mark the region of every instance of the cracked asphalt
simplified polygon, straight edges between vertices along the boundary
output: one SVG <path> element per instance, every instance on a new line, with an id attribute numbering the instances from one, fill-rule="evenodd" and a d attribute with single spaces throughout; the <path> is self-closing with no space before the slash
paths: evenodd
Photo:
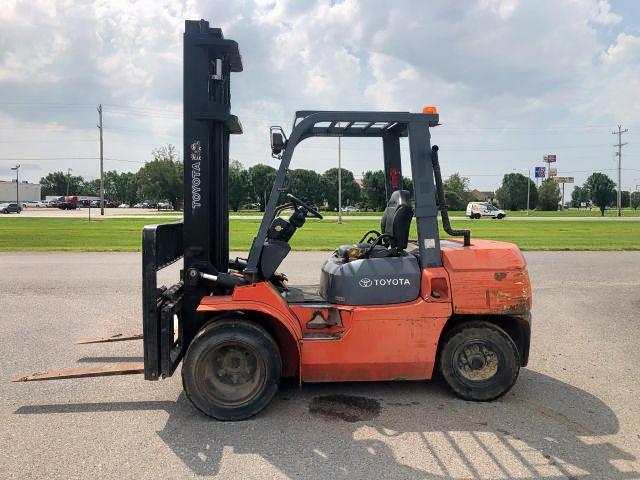
<path id="1" fill-rule="evenodd" d="M 456 399 L 441 381 L 363 384 L 283 385 L 272 405 L 256 418 L 244 422 L 220 423 L 201 416 L 189 403 L 182 392 L 179 370 L 171 379 L 146 383 L 138 376 L 12 384 L 9 380 L 19 374 L 45 370 L 142 361 L 142 343 L 136 342 L 73 346 L 75 338 L 141 331 L 139 253 L 0 254 L 0 468 L 1 479 L 178 479 L 214 477 L 228 479 L 276 478 L 423 479 L 545 478 L 640 479 L 640 409 L 639 394 L 640 252 L 526 252 L 534 290 L 532 358 L 511 392 L 493 403 L 473 403 Z M 316 283 L 325 252 L 301 253 L 292 253 L 282 269 L 294 283 Z M 162 274 L 168 284 L 174 280 L 178 266 Z"/>

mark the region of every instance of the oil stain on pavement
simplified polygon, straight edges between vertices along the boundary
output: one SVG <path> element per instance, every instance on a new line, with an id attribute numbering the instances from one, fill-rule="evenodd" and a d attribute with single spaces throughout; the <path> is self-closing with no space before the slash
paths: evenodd
<path id="1" fill-rule="evenodd" d="M 367 397 L 347 395 L 326 395 L 313 398 L 309 405 L 309 412 L 323 417 L 340 419 L 350 423 L 370 420 L 378 416 L 381 411 L 381 406 L 378 401 Z"/>

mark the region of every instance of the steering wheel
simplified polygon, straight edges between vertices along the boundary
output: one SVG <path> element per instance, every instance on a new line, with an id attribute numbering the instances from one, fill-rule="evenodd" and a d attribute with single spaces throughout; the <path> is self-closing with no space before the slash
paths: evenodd
<path id="1" fill-rule="evenodd" d="M 316 209 L 312 207 L 308 204 L 290 193 L 287 193 L 286 197 L 291 200 L 295 207 L 299 206 L 303 207 L 314 217 L 319 219 L 323 219 L 323 217 Z"/>

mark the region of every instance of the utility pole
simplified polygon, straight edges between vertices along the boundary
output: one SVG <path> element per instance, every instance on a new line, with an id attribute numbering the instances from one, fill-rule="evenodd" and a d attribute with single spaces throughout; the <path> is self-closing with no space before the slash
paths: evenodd
<path id="1" fill-rule="evenodd" d="M 100 104 L 97 110 L 99 115 L 99 122 L 98 126 L 99 130 L 100 156 L 100 203 L 101 215 L 104 216 L 104 183 L 103 160 L 103 128 L 102 105 Z"/>
<path id="2" fill-rule="evenodd" d="M 617 216 L 620 217 L 621 215 L 621 165 L 622 151 L 622 147 L 628 143 L 622 143 L 622 134 L 628 132 L 628 129 L 622 130 L 622 126 L 618 124 L 618 130 L 611 133 L 618 136 L 618 143 L 613 146 L 618 147 L 618 152 L 616 152 L 618 159 L 618 168 L 617 166 L 618 174 L 618 179 L 617 202 Z"/>
<path id="3" fill-rule="evenodd" d="M 71 168 L 68 168 L 67 177 L 67 182 L 66 195 L 69 196 L 69 192 L 70 174 Z"/>
<path id="4" fill-rule="evenodd" d="M 341 137 L 338 137 L 338 223 L 341 224 L 342 222 L 342 193 L 341 170 Z"/>
<path id="5" fill-rule="evenodd" d="M 17 163 L 15 167 L 11 167 L 11 170 L 15 170 L 16 172 L 16 202 L 20 207 L 19 200 L 19 169 L 21 165 Z"/>

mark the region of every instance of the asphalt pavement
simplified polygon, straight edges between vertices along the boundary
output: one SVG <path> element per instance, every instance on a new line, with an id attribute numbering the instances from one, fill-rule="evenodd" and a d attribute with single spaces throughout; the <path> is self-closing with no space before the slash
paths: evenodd
<path id="1" fill-rule="evenodd" d="M 203 417 L 185 400 L 178 371 L 171 379 L 149 383 L 136 376 L 14 384 L 9 382 L 15 375 L 51 369 L 142 361 L 142 342 L 73 346 L 75 338 L 140 331 L 140 255 L 135 253 L 1 254 L 0 264 L 0 479 L 179 479 L 217 477 L 226 479 L 289 478 L 348 479 L 532 478 L 640 479 L 639 325 L 640 317 L 640 252 L 527 252 L 534 290 L 532 358 L 510 394 L 492 403 L 466 402 L 453 397 L 442 381 L 284 386 L 272 404 L 254 420 L 225 424 Z M 294 283 L 315 283 L 326 253 L 292 253 L 283 269 Z M 172 282 L 177 274 L 177 265 L 162 275 L 166 282 Z"/>

